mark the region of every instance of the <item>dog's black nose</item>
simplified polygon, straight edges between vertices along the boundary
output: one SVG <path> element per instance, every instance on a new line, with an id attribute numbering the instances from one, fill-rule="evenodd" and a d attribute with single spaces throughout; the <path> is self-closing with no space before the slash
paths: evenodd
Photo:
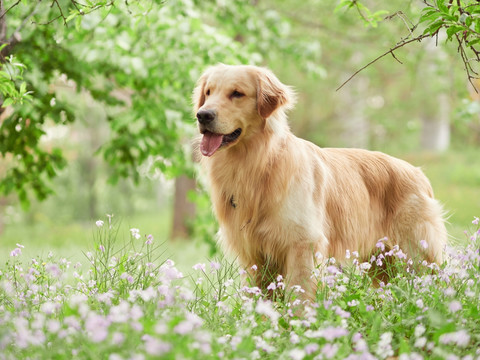
<path id="1" fill-rule="evenodd" d="M 216 117 L 216 112 L 213 110 L 200 110 L 196 115 L 197 118 L 199 123 L 203 125 L 206 125 L 212 122 Z"/>

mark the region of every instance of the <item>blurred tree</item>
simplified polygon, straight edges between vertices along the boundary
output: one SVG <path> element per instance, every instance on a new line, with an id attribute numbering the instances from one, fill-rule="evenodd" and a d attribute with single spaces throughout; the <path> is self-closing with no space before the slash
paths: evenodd
<path id="1" fill-rule="evenodd" d="M 395 51 L 409 44 L 421 41 L 426 38 L 436 37 L 438 46 L 439 35 L 445 34 L 445 42 L 456 42 L 458 53 L 463 62 L 468 79 L 473 87 L 473 79 L 480 78 L 477 68 L 480 61 L 480 52 L 479 48 L 480 38 L 480 3 L 476 0 L 423 0 L 420 13 L 416 13 L 413 18 L 406 15 L 403 11 L 399 10 L 386 17 L 386 19 L 396 16 L 401 18 L 409 30 L 409 34 L 398 41 L 396 45 L 358 71 L 357 73 L 389 53 L 395 58 Z M 355 9 L 361 19 L 368 25 L 377 27 L 383 16 L 390 12 L 382 9 L 372 12 L 370 1 L 366 0 L 341 0 L 337 8 L 344 8 Z"/>
<path id="2" fill-rule="evenodd" d="M 194 179 L 184 175 L 181 175 L 175 179 L 174 204 L 171 234 L 172 239 L 185 239 L 193 233 L 190 228 L 195 216 L 195 207 L 193 202 L 189 200 L 188 193 L 194 189 L 195 189 L 196 183 Z"/>
<path id="3" fill-rule="evenodd" d="M 202 68 L 207 64 L 220 60 L 226 62 L 281 62 L 285 55 L 297 60 L 299 67 L 318 73 L 318 47 L 307 23 L 301 30 L 293 31 L 287 17 L 294 18 L 300 8 L 311 9 L 300 13 L 308 23 L 319 13 L 330 14 L 338 2 L 310 0 L 301 6 L 293 1 L 275 6 L 267 2 L 223 1 L 207 1 L 141 2 L 97 1 L 93 4 L 62 0 L 47 4 L 41 1 L 27 2 L 16 1 L 5 6 L 3 0 L 0 4 L 0 38 L 3 64 L 0 74 L 0 89 L 3 95 L 3 108 L 15 104 L 16 112 L 1 124 L 1 151 L 8 164 L 8 169 L 0 185 L 3 193 L 17 192 L 25 204 L 29 187 L 41 199 L 49 193 L 48 181 L 66 162 L 59 149 L 43 150 L 39 141 L 44 131 L 45 123 L 65 124 L 76 120 L 70 108 L 59 102 L 51 106 L 52 88 L 48 86 L 61 74 L 74 81 L 79 90 L 84 89 L 110 108 L 108 118 L 113 133 L 102 149 L 105 159 L 115 167 L 114 181 L 120 176 L 131 176 L 138 180 L 137 166 L 153 154 L 163 154 L 152 165 L 170 175 L 176 175 L 186 166 L 185 151 L 178 151 L 179 134 L 185 130 L 180 119 L 189 119 L 187 94 Z M 456 41 L 469 77 L 473 78 L 476 72 L 467 54 L 470 50 L 477 61 L 480 5 L 475 1 L 424 1 L 423 9 L 413 1 L 385 4 L 383 9 L 370 10 L 371 1 L 341 0 L 337 7 L 337 16 L 347 19 L 341 9 L 354 7 L 356 16 L 375 29 L 394 17 L 401 19 L 409 33 L 384 54 L 394 55 L 397 49 L 445 30 L 447 41 Z M 121 102 L 111 94 L 117 88 L 133 90 L 132 109 L 115 111 L 115 105 Z M 323 16 L 323 24 L 313 21 L 315 26 L 326 27 L 335 19 Z M 283 17 L 274 9 L 293 9 Z M 350 32 L 346 38 L 364 35 Z M 373 31 L 364 31 L 367 37 L 372 37 Z M 331 41 L 341 41 L 336 35 Z M 418 28 L 422 34 L 414 36 Z"/>
<path id="4" fill-rule="evenodd" d="M 312 1 L 301 2 L 282 2 L 281 11 L 293 18 L 293 27 L 298 33 L 313 32 L 322 45 L 322 64 L 329 72 L 320 83 L 288 68 L 281 76 L 288 79 L 291 72 L 291 81 L 301 86 L 298 92 L 300 104 L 292 117 L 295 121 L 292 125 L 297 133 L 323 146 L 359 146 L 400 153 L 418 150 L 423 148 L 444 149 L 448 144 L 452 113 L 457 103 L 454 99 L 466 95 L 465 74 L 462 70 L 462 58 L 458 56 L 456 46 L 449 41 L 444 27 L 432 37 L 428 29 L 428 21 L 418 24 L 427 12 L 425 2 L 395 0 L 380 4 L 373 1 Z M 341 82 L 352 74 L 356 74 L 346 85 L 337 91 Z M 429 41 L 435 45 L 430 51 L 424 45 Z M 366 6 L 379 11 L 370 11 Z"/>
<path id="5" fill-rule="evenodd" d="M 435 105 L 429 107 L 425 107 L 421 115 L 422 126 L 421 137 L 421 143 L 422 149 L 435 152 L 441 152 L 447 150 L 450 144 L 451 101 L 448 95 L 449 90 L 452 86 L 451 78 L 448 67 L 447 56 L 444 48 L 436 46 L 434 39 L 424 40 L 425 55 L 424 60 L 428 62 L 419 76 L 420 80 L 424 87 L 425 91 L 429 92 Z"/>
<path id="6" fill-rule="evenodd" d="M 405 50 L 405 45 L 436 36 L 443 31 L 447 40 L 457 42 L 461 61 L 465 60 L 469 51 L 478 59 L 477 45 L 480 40 L 480 5 L 473 1 L 409 1 L 397 0 L 382 4 L 382 9 L 369 10 L 375 3 L 369 0 L 319 0 L 293 1 L 193 0 L 130 2 L 105 0 L 85 3 L 70 0 L 10 2 L 7 6 L 0 0 L 0 44 L 1 48 L 0 89 L 4 109 L 10 107 L 14 110 L 0 122 L 1 194 L 17 193 L 25 205 L 32 193 L 41 199 L 51 193 L 49 182 L 68 161 L 62 150 L 46 143 L 46 130 L 50 127 L 69 125 L 84 117 L 90 125 L 97 121 L 93 112 L 82 113 L 74 104 L 59 96 L 55 85 L 59 78 L 65 79 L 75 91 L 87 94 L 104 109 L 109 131 L 99 129 L 94 142 L 112 170 L 111 182 L 127 177 L 137 181 L 141 178 L 140 165 L 150 174 L 160 171 L 170 177 L 192 173 L 189 147 L 181 141 L 191 136 L 194 130 L 190 94 L 196 80 L 206 66 L 216 62 L 267 64 L 280 74 L 283 82 L 306 85 L 299 89 L 301 105 L 292 117 L 299 133 L 321 145 L 341 144 L 343 140 L 355 146 L 380 147 L 386 144 L 407 150 L 414 148 L 412 138 L 420 137 L 420 117 L 421 109 L 438 109 L 439 85 L 430 81 L 436 74 L 430 75 L 420 83 L 416 75 L 425 69 L 421 65 L 423 47 L 418 52 Z M 333 91 L 347 72 L 354 73 L 363 61 L 376 57 L 380 49 L 390 49 L 378 58 L 392 54 L 391 62 L 376 63 L 376 70 L 364 74 L 365 78 L 349 88 L 347 93 Z M 471 62 L 466 62 L 468 76 L 476 76 Z M 452 51 L 447 49 L 444 65 L 452 61 Z M 442 93 L 451 97 L 453 80 Z M 401 58 L 406 58 L 405 67 L 392 66 Z M 422 91 L 426 82 L 433 83 L 426 96 Z M 355 58 L 355 54 L 362 54 L 362 61 L 344 61 Z M 325 76 L 322 83 L 312 74 Z M 320 61 L 320 41 L 324 50 Z M 330 70 L 326 75 L 320 63 Z M 86 161 L 85 170 L 93 165 Z M 118 93 L 129 93 L 127 99 Z"/>
<path id="7" fill-rule="evenodd" d="M 55 83 L 62 76 L 76 91 L 86 93 L 104 107 L 110 135 L 99 134 L 94 142 L 113 170 L 110 179 L 113 183 L 125 176 L 137 181 L 141 178 L 139 166 L 147 167 L 146 172 L 152 174 L 159 171 L 171 178 L 184 174 L 191 175 L 190 148 L 180 140 L 192 137 L 194 130 L 190 96 L 196 80 L 206 66 L 220 61 L 228 63 L 262 63 L 285 54 L 311 73 L 319 73 L 318 54 L 309 40 L 289 37 L 289 23 L 275 11 L 256 8 L 254 4 L 240 0 L 224 1 L 200 1 L 180 0 L 166 3 L 162 1 L 142 2 L 97 1 L 93 6 L 74 1 L 58 0 L 49 4 L 39 1 L 14 3 L 6 9 L 2 6 L 0 16 L 5 35 L 1 40 L 4 47 L 2 74 L 10 72 L 8 79 L 9 92 L 3 92 L 3 106 L 13 106 L 15 111 L 0 124 L 0 149 L 6 169 L 1 175 L 0 191 L 5 194 L 16 192 L 23 204 L 28 204 L 31 190 L 41 200 L 51 193 L 48 182 L 67 162 L 60 148 L 45 146 L 45 136 L 47 127 L 71 124 L 84 116 L 86 123 L 96 121 L 92 112 L 83 115 L 77 107 L 66 99 L 56 95 Z M 92 172 L 94 164 L 89 160 L 84 162 L 86 179 L 93 185 Z M 117 96 L 119 92 L 129 92 L 128 102 Z"/>

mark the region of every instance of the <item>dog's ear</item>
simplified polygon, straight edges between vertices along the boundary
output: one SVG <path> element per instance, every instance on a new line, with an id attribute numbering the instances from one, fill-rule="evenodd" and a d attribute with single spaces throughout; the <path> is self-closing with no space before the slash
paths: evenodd
<path id="1" fill-rule="evenodd" d="M 277 77 L 270 71 L 262 68 L 258 70 L 257 91 L 257 102 L 258 112 L 263 119 L 267 119 L 274 111 L 282 107 L 288 109 L 293 106 L 295 99 L 293 90 L 279 81 Z"/>
<path id="2" fill-rule="evenodd" d="M 196 113 L 200 107 L 204 104 L 205 100 L 205 86 L 207 78 L 207 72 L 205 72 L 199 79 L 193 92 L 193 98 L 194 112 Z"/>

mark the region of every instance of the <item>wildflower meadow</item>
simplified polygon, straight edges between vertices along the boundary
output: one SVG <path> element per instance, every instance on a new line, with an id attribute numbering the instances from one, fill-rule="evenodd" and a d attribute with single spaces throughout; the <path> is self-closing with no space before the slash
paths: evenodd
<path id="1" fill-rule="evenodd" d="M 9 260 L 0 270 L 0 359 L 273 359 L 450 359 L 480 359 L 480 240 L 479 219 L 475 217 L 467 234 L 468 244 L 462 248 L 446 248 L 446 261 L 440 266 L 411 259 L 398 247 L 386 251 L 381 238 L 377 244 L 378 252 L 365 262 L 361 262 L 354 251 L 346 253 L 351 263 L 341 266 L 333 259 L 322 259 L 312 275 L 320 281 L 316 302 L 304 304 L 301 300 L 302 289 L 298 286 L 290 287 L 280 275 L 273 276 L 266 295 L 251 284 L 233 260 L 221 259 L 200 261 L 187 273 L 180 272 L 173 261 L 162 258 L 163 245 L 157 243 L 154 237 L 132 228 L 126 242 L 120 243 L 119 228 L 108 218 L 94 225 L 94 248 L 85 253 L 89 266 L 74 264 L 51 253 L 41 258 L 25 258 L 21 244 L 11 251 Z M 368 274 L 374 267 L 384 264 L 391 273 L 390 282 L 375 284 Z"/>

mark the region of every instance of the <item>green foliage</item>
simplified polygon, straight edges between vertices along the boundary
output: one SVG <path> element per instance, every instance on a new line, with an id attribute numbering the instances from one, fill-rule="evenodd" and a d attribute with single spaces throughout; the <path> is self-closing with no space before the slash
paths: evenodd
<path id="1" fill-rule="evenodd" d="M 206 191 L 191 191 L 188 195 L 188 200 L 194 203 L 196 207 L 196 215 L 189 225 L 190 230 L 193 237 L 203 243 L 208 245 L 210 257 L 214 255 L 219 251 L 216 240 L 216 233 L 218 230 L 218 224 L 213 213 L 210 198 Z"/>
<path id="2" fill-rule="evenodd" d="M 134 289 L 146 289 L 150 286 L 159 285 L 155 281 L 154 277 L 149 276 L 149 272 L 155 272 L 163 263 L 159 260 L 163 253 L 158 250 L 162 248 L 162 244 L 155 243 L 152 235 L 146 235 L 143 239 L 138 229 L 134 228 L 130 229 L 130 239 L 123 244 L 119 244 L 118 234 L 119 228 L 111 216 L 107 216 L 107 223 L 101 220 L 97 221 L 98 230 L 94 236 L 93 243 L 94 247 L 90 253 L 89 251 L 86 255 L 92 266 L 92 270 L 91 278 L 100 292 L 106 292 L 115 287 L 121 297 L 127 296 L 130 291 Z"/>
<path id="3" fill-rule="evenodd" d="M 459 106 L 453 119 L 453 130 L 457 136 L 456 137 L 462 140 L 461 144 L 456 145 L 463 145 L 467 144 L 472 147 L 474 147 L 480 144 L 480 102 L 467 99 L 464 99 Z"/>
<path id="4" fill-rule="evenodd" d="M 419 19 L 419 23 L 424 23 L 426 27 L 423 34 L 431 36 L 437 35 L 440 30 L 446 31 L 446 41 L 454 41 L 458 47 L 458 52 L 463 62 L 470 83 L 475 87 L 472 79 L 479 79 L 478 66 L 478 62 L 480 62 L 480 51 L 478 47 L 480 40 L 480 5 L 478 1 L 468 0 L 454 2 L 443 0 L 437 0 L 424 8 Z"/>
<path id="5" fill-rule="evenodd" d="M 384 53 L 384 55 L 389 53 L 394 56 L 393 50 L 397 49 L 413 42 L 418 42 L 425 38 L 436 36 L 438 42 L 438 35 L 443 31 L 446 35 L 446 42 L 455 41 L 458 53 L 464 65 L 468 80 L 473 84 L 472 79 L 477 79 L 479 76 L 476 64 L 480 61 L 480 51 L 476 48 L 480 41 L 480 6 L 478 1 L 472 0 L 435 0 L 431 1 L 424 1 L 425 5 L 418 16 L 416 13 L 412 19 L 408 19 L 402 11 L 398 10 L 392 15 L 385 17 L 385 20 L 390 19 L 396 15 L 400 17 L 408 28 L 409 33 L 406 37 L 398 39 L 395 47 Z M 373 13 L 362 1 L 352 0 L 342 0 L 337 8 L 355 8 L 360 16 L 366 24 L 376 28 L 381 19 L 388 11 L 379 10 Z M 416 28 L 423 28 L 423 33 L 419 35 L 415 35 Z"/>
<path id="6" fill-rule="evenodd" d="M 11 54 L 6 60 L 6 61 L 0 69 L 0 92 L 2 95 L 4 100 L 2 106 L 6 107 L 16 103 L 23 104 L 24 101 L 32 99 L 31 92 L 26 90 L 27 84 L 23 80 L 22 76 L 25 68 L 24 64 L 18 62 L 16 58 Z M 0 51 L 6 47 L 6 43 L 0 46 Z"/>
<path id="7" fill-rule="evenodd" d="M 373 28 L 377 28 L 379 23 L 384 19 L 385 15 L 389 13 L 388 11 L 384 10 L 380 10 L 373 12 L 366 6 L 358 0 L 341 0 L 337 6 L 336 9 L 337 12 L 344 8 L 349 9 L 355 9 L 357 12 L 361 20 L 364 22 L 365 26 L 370 26 Z"/>
<path id="8" fill-rule="evenodd" d="M 427 26 L 424 31 L 424 34 L 435 35 L 441 28 L 445 30 L 447 35 L 447 40 L 452 40 L 455 36 L 460 43 L 463 42 L 475 52 L 475 44 L 480 42 L 479 33 L 480 35 L 480 5 L 475 1 L 457 1 L 456 3 L 448 2 L 445 0 L 437 0 L 423 9 L 419 20 L 420 24 L 425 22 Z"/>
<path id="9" fill-rule="evenodd" d="M 187 145 L 194 131 L 191 109 L 191 93 L 196 80 L 206 66 L 219 62 L 232 63 L 260 63 L 287 53 L 312 73 L 319 73 L 318 48 L 310 41 L 296 39 L 289 36 L 289 22 L 272 9 L 265 14 L 248 1 L 232 0 L 222 5 L 214 1 L 198 1 L 183 0 L 170 2 L 89 2 L 82 4 L 76 2 L 56 1 L 50 5 L 19 3 L 5 15 L 9 25 L 17 26 L 29 15 L 34 21 L 22 28 L 22 40 L 11 50 L 20 63 L 28 69 L 24 74 L 25 85 L 17 84 L 19 91 L 28 89 L 34 96 L 31 102 L 16 104 L 14 114 L 0 126 L 1 153 L 6 159 L 7 172 L 3 176 L 0 189 L 2 193 L 17 192 L 24 205 L 28 203 L 29 188 L 41 199 L 50 193 L 49 181 L 65 164 L 65 158 L 59 149 L 47 149 L 41 140 L 46 128 L 75 122 L 78 118 L 78 109 L 54 97 L 59 78 L 79 92 L 86 92 L 105 107 L 111 135 L 106 135 L 100 152 L 112 168 L 111 181 L 115 183 L 122 177 L 130 177 L 136 182 L 140 180 L 139 166 L 146 165 L 150 173 L 160 171 L 171 178 L 191 170 L 190 150 Z M 19 97 L 12 93 L 4 98 L 9 103 Z"/>

